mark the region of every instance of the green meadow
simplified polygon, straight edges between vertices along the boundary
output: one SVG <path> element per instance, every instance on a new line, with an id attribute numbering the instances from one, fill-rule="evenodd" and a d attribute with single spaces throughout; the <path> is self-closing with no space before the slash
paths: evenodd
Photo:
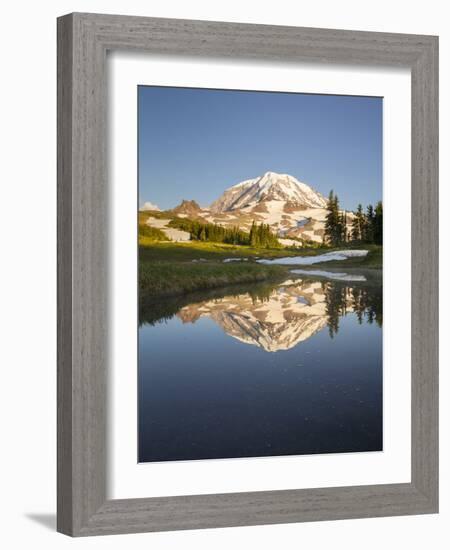
<path id="1" fill-rule="evenodd" d="M 183 242 L 171 242 L 162 230 L 147 225 L 148 212 L 139 212 L 139 290 L 142 299 L 182 294 L 203 290 L 208 290 L 236 284 L 281 280 L 291 275 L 290 270 L 294 266 L 262 264 L 255 260 L 300 256 L 313 256 L 345 248 L 352 249 L 362 248 L 370 251 L 366 257 L 349 258 L 343 261 L 335 261 L 315 264 L 311 268 L 325 267 L 329 269 L 335 268 L 362 269 L 382 269 L 382 246 L 371 244 L 359 244 L 350 242 L 338 247 L 322 246 L 302 247 L 284 247 L 279 244 L 274 247 L 264 246 L 260 247 L 240 244 L 194 240 Z M 170 218 L 176 221 L 185 221 L 172 216 L 167 212 L 151 212 L 152 217 Z"/>
<path id="2" fill-rule="evenodd" d="M 248 283 L 282 279 L 289 275 L 292 266 L 259 264 L 255 260 L 261 258 L 276 258 L 292 256 L 310 256 L 332 251 L 332 248 L 321 248 L 298 250 L 283 248 L 271 249 L 229 245 L 221 243 L 191 241 L 186 243 L 160 242 L 141 236 L 139 240 L 139 289 L 142 297 L 149 297 L 180 294 L 205 289 L 211 289 L 239 283 Z M 382 247 L 369 244 L 369 254 L 363 258 L 350 258 L 342 262 L 337 261 L 314 264 L 314 268 L 321 266 L 355 268 L 382 268 Z M 223 262 L 229 259 L 242 260 L 238 261 Z"/>

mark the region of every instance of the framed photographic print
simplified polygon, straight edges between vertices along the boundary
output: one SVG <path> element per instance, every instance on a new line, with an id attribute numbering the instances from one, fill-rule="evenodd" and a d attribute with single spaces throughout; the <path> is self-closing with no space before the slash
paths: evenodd
<path id="1" fill-rule="evenodd" d="M 430 513 L 438 510 L 437 302 L 438 46 L 437 37 L 71 13 L 58 20 L 58 531 L 74 536 Z"/>

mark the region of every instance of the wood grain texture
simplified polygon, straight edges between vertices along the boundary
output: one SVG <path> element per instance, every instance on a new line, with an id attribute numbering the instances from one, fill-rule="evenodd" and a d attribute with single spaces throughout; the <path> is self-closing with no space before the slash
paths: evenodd
<path id="1" fill-rule="evenodd" d="M 72 361 L 72 294 L 71 290 L 72 268 L 71 256 L 72 246 L 71 222 L 72 218 L 71 172 L 72 168 L 72 58 L 72 24 L 71 17 L 58 20 L 58 47 L 57 70 L 58 96 L 57 175 L 58 179 L 57 192 L 58 213 L 57 228 L 57 274 L 58 280 L 57 303 L 58 314 L 57 335 L 57 390 L 58 394 L 57 415 L 58 442 L 57 449 L 57 530 L 70 533 L 72 524 L 73 483 L 72 474 L 72 386 L 71 381 Z"/>
<path id="2" fill-rule="evenodd" d="M 436 37 L 336 30 L 87 14 L 71 14 L 58 19 L 58 450 L 58 531 L 76 536 L 323 520 L 437 512 L 438 506 L 438 360 L 437 356 L 438 266 L 438 41 Z M 106 169 L 106 51 L 130 49 L 142 52 L 197 56 L 218 56 L 280 61 L 402 66 L 411 67 L 412 82 L 412 482 L 404 484 L 120 500 L 106 500 L 106 413 L 108 358 L 108 273 L 108 185 Z"/>
<path id="3" fill-rule="evenodd" d="M 436 39 L 418 58 L 412 68 L 412 152 L 412 325 L 411 329 L 412 355 L 412 479 L 415 487 L 429 498 L 437 509 L 438 505 L 438 315 L 439 308 L 438 285 L 438 257 L 439 251 L 438 226 L 438 43 Z"/>

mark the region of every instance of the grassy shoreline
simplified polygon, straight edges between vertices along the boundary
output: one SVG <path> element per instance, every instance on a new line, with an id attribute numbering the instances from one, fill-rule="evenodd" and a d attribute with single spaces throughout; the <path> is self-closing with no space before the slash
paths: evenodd
<path id="1" fill-rule="evenodd" d="M 177 295 L 199 291 L 219 288 L 238 284 L 255 283 L 266 281 L 276 281 L 290 276 L 290 270 L 296 266 L 261 264 L 254 259 L 267 258 L 265 259 L 296 256 L 312 256 L 332 251 L 332 248 L 319 248 L 299 250 L 283 249 L 259 249 L 246 246 L 237 246 L 220 243 L 191 242 L 187 243 L 148 242 L 141 237 L 139 249 L 139 292 L 143 300 Z M 325 262 L 314 264 L 311 268 L 320 268 L 332 270 L 333 268 L 366 269 L 382 269 L 382 247 L 371 245 L 352 248 L 370 249 L 366 257 L 352 258 L 342 261 Z M 228 259 L 239 259 L 243 261 L 223 262 Z"/>
<path id="2" fill-rule="evenodd" d="M 176 263 L 164 262 L 156 262 L 149 264 L 145 264 L 140 267 L 139 284 L 140 292 L 148 296 L 166 296 L 192 292 L 204 289 L 209 289 L 241 283 L 253 283 L 281 279 L 289 272 L 285 266 L 261 266 L 253 262 L 246 264 L 240 263 L 239 265 L 218 263 L 184 264 L 180 265 Z"/>

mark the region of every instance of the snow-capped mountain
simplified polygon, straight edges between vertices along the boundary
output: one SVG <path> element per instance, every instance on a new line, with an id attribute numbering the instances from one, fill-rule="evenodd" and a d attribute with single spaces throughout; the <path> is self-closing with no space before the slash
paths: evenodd
<path id="1" fill-rule="evenodd" d="M 280 174 L 273 172 L 266 172 L 265 174 L 256 178 L 241 182 L 227 189 L 217 200 L 213 202 L 210 208 L 211 212 L 218 213 L 230 211 L 255 206 L 259 203 L 269 201 L 284 201 L 291 205 L 306 208 L 326 208 L 326 199 L 319 193 L 306 184 L 287 174 Z"/>
<path id="2" fill-rule="evenodd" d="M 282 244 L 289 245 L 298 243 L 298 239 L 311 241 L 319 243 L 323 242 L 325 221 L 328 212 L 326 199 L 311 187 L 288 174 L 280 174 L 267 171 L 264 175 L 241 182 L 229 188 L 207 208 L 201 208 L 194 200 L 183 200 L 179 206 L 167 211 L 169 219 L 172 214 L 182 218 L 195 219 L 202 222 L 214 223 L 227 227 L 239 227 L 248 232 L 253 222 L 269 224 L 274 233 L 279 237 Z M 354 216 L 353 212 L 346 212 L 347 224 L 349 231 Z M 161 220 L 149 220 L 149 225 L 159 224 Z"/>

